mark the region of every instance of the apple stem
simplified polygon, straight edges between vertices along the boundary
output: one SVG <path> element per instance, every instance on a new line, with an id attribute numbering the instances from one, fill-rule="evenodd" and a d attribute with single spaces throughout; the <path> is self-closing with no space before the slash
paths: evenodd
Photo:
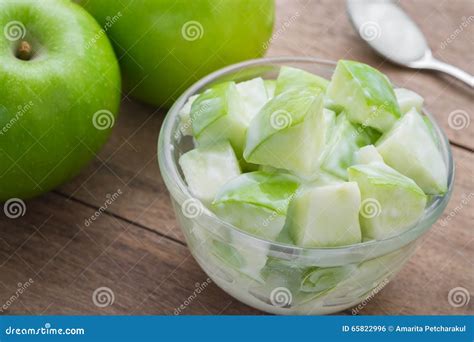
<path id="1" fill-rule="evenodd" d="M 17 54 L 16 57 L 22 60 L 26 61 L 31 59 L 32 55 L 32 48 L 30 44 L 26 41 L 21 41 L 17 50 Z"/>

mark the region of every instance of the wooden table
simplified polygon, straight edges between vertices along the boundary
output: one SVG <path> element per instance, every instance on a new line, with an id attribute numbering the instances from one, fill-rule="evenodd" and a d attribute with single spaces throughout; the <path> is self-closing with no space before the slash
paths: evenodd
<path id="1" fill-rule="evenodd" d="M 196 284 L 204 283 L 207 278 L 190 254 L 174 216 L 165 186 L 160 176 L 156 158 L 156 141 L 164 114 L 149 106 L 124 98 L 120 118 L 109 142 L 96 159 L 74 180 L 55 191 L 28 202 L 26 215 L 13 221 L 0 214 L 0 304 L 4 303 L 31 279 L 29 286 L 3 313 L 16 314 L 171 314 L 194 292 Z M 448 123 L 448 114 L 460 109 L 473 120 L 473 91 L 444 75 L 400 69 L 383 60 L 368 49 L 349 24 L 343 1 L 307 1 L 283 0 L 277 2 L 275 37 L 267 55 L 303 55 L 335 60 L 342 58 L 360 60 L 381 69 L 397 84 L 413 89 L 425 97 L 427 107 L 432 111 L 449 137 L 456 161 L 457 175 L 454 193 L 444 216 L 453 215 L 444 227 L 439 220 L 425 237 L 413 256 L 401 271 L 360 313 L 367 314 L 473 314 L 473 301 L 457 309 L 448 303 L 448 292 L 455 287 L 463 287 L 472 293 L 474 249 L 473 238 L 473 134 L 474 122 L 462 129 L 452 129 Z M 427 36 L 435 55 L 474 74 L 474 19 L 474 2 L 470 0 L 440 1 L 402 1 L 402 6 L 413 16 Z M 211 283 L 181 314 L 262 314 L 227 295 Z M 102 308 L 92 302 L 93 292 L 102 286 L 113 290 L 114 303 Z M 85 223 L 109 198 L 120 190 L 121 194 L 90 226 Z M 469 24 L 443 49 L 442 45 L 465 21 Z"/>

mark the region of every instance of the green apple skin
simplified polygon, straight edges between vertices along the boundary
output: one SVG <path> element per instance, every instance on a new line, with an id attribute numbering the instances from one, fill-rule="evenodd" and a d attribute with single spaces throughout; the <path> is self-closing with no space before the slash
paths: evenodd
<path id="1" fill-rule="evenodd" d="M 127 0 L 76 0 L 94 16 L 101 25 L 111 24 L 107 31 L 119 59 L 122 71 L 125 92 L 142 101 L 155 105 L 168 107 L 189 86 L 204 76 L 224 66 L 248 59 L 262 57 L 267 47 L 272 33 L 274 18 L 274 0 L 143 0 L 139 1 Z"/>
<path id="2" fill-rule="evenodd" d="M 84 165 L 90 161 L 106 140 L 112 127 L 101 130 L 95 127 L 103 127 L 103 118 L 96 116 L 99 123 L 94 125 L 93 119 L 96 112 L 107 109 L 110 121 L 115 121 L 120 100 L 120 70 L 113 49 L 104 33 L 100 36 L 101 28 L 93 18 L 78 5 L 66 0 L 48 0 L 38 1 L 16 0 L 12 1 L 0 1 L 0 81 L 1 86 L 0 99 L 0 202 L 13 198 L 29 198 L 53 189 L 77 174 Z M 12 22 L 21 22 L 24 37 L 19 40 L 13 40 L 14 30 L 9 40 L 4 32 Z M 16 58 L 18 47 L 21 41 L 29 43 L 32 53 L 28 60 Z"/>

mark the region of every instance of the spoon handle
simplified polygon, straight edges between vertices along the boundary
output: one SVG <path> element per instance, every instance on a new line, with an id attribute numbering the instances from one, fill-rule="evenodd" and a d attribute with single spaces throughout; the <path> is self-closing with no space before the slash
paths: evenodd
<path id="1" fill-rule="evenodd" d="M 472 88 L 474 88 L 474 76 L 470 74 L 459 68 L 441 61 L 434 58 L 431 58 L 425 62 L 421 67 L 427 69 L 439 71 L 443 72 L 452 76 L 462 81 L 468 85 Z"/>

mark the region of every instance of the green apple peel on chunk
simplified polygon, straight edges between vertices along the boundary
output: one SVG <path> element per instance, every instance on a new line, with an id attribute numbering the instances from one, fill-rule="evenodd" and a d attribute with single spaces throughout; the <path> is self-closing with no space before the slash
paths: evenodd
<path id="1" fill-rule="evenodd" d="M 318 166 L 320 156 L 326 140 L 327 128 L 323 119 L 322 94 L 316 90 L 302 90 L 288 91 L 271 99 L 254 118 L 251 122 L 247 132 L 247 138 L 244 153 L 244 157 L 247 162 L 275 167 L 289 170 L 302 175 L 310 175 L 314 173 Z"/>
<path id="2" fill-rule="evenodd" d="M 198 143 L 204 145 L 209 145 L 214 144 L 222 140 L 229 140 L 237 155 L 240 156 L 242 153 L 247 125 L 243 103 L 236 86 L 234 82 L 226 82 L 214 86 L 204 92 L 193 102 L 190 114 L 194 136 Z"/>
<path id="3" fill-rule="evenodd" d="M 434 195 L 447 192 L 447 171 L 444 161 L 431 132 L 421 116 L 414 108 L 402 117 L 396 125 L 379 140 L 376 145 L 377 149 L 384 159 L 385 163 L 416 182 L 425 193 Z"/>
<path id="4" fill-rule="evenodd" d="M 329 140 L 323 153 L 324 157 L 320 168 L 342 179 L 347 179 L 347 168 L 354 164 L 354 153 L 362 146 L 370 144 L 371 140 L 368 134 L 363 130 L 358 131 L 356 127 L 354 127 L 346 117 L 344 112 L 337 117 L 335 127 L 331 132 Z"/>
<path id="5" fill-rule="evenodd" d="M 184 154 L 180 157 L 179 162 L 189 188 L 194 196 L 206 204 L 210 204 L 214 199 L 219 189 L 226 183 L 241 174 L 238 161 L 232 148 L 228 142 L 225 141 L 211 146 L 204 146 L 196 148 Z"/>
<path id="6" fill-rule="evenodd" d="M 356 123 L 372 127 L 382 132 L 388 131 L 401 115 L 398 103 L 392 87 L 386 76 L 375 69 L 365 64 L 352 61 L 340 60 L 338 63 L 327 90 L 327 96 L 334 101 L 334 103 L 344 107 L 350 121 Z"/>
<path id="7" fill-rule="evenodd" d="M 362 232 L 364 238 L 379 240 L 384 239 L 402 232 L 418 221 L 423 214 L 426 205 L 427 197 L 417 184 L 412 180 L 386 165 L 378 162 L 374 162 L 366 165 L 359 165 L 351 166 L 348 170 L 349 180 L 356 182 L 359 186 L 362 198 L 360 213 L 360 221 Z"/>
<path id="8" fill-rule="evenodd" d="M 354 160 L 355 164 L 368 164 L 373 162 L 384 163 L 384 161 L 382 157 L 377 150 L 374 145 L 368 145 L 361 148 L 357 151 L 355 152 L 354 156 Z"/>
<path id="9" fill-rule="evenodd" d="M 400 109 L 402 115 L 405 114 L 413 108 L 415 108 L 419 112 L 421 112 L 424 100 L 420 95 L 408 89 L 402 88 L 395 88 L 394 90 Z"/>
<path id="10" fill-rule="evenodd" d="M 352 273 L 354 273 L 356 266 L 348 264 L 350 265 L 335 267 L 311 267 L 304 272 L 301 282 L 300 286 L 300 290 L 304 292 L 314 292 L 318 293 L 322 292 L 326 292 L 334 288 L 341 282 L 350 277 Z"/>
<path id="11" fill-rule="evenodd" d="M 330 247 L 348 245 L 361 242 L 361 231 L 359 223 L 359 210 L 361 202 L 361 196 L 357 183 L 353 182 L 341 182 L 343 183 L 320 186 L 311 186 L 300 190 L 292 200 L 288 212 L 286 226 L 292 239 L 296 245 L 303 247 Z"/>
<path id="12" fill-rule="evenodd" d="M 289 90 L 293 90 L 299 88 L 310 88 L 321 89 L 323 93 L 326 91 L 329 81 L 321 77 L 300 69 L 285 66 L 280 69 L 279 75 L 276 82 L 275 95 L 276 96 L 285 92 Z"/>
<path id="13" fill-rule="evenodd" d="M 247 124 L 250 123 L 251 119 L 258 113 L 263 106 L 268 100 L 267 90 L 264 83 L 263 79 L 258 77 L 247 81 L 241 82 L 236 84 L 236 87 L 240 95 L 243 105 L 245 112 L 245 120 Z"/>
<path id="14" fill-rule="evenodd" d="M 259 171 L 243 174 L 229 182 L 220 190 L 212 204 L 212 209 L 220 218 L 249 233 L 271 240 L 275 240 L 282 230 L 285 220 L 287 210 L 290 199 L 298 188 L 299 184 L 295 177 L 288 174 L 278 173 L 270 173 Z"/>

